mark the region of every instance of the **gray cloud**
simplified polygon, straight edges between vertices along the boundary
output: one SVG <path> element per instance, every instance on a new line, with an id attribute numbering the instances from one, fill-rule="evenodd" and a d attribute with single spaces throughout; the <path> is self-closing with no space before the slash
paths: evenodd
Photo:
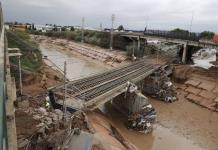
<path id="1" fill-rule="evenodd" d="M 217 0 L 207 0 L 203 1 L 195 0 L 127 0 L 2 0 L 4 13 L 6 21 L 16 21 L 43 24 L 48 23 L 64 25 L 80 25 L 82 16 L 84 16 L 86 21 L 85 22 L 86 26 L 94 27 L 98 27 L 101 22 L 105 28 L 110 26 L 110 17 L 113 12 L 116 16 L 115 25 L 117 26 L 121 24 L 130 29 L 143 29 L 148 23 L 148 28 L 161 29 L 172 29 L 177 27 L 185 29 L 189 29 L 192 15 L 192 12 L 194 15 L 192 31 L 198 31 L 209 30 L 218 32 L 218 5 Z"/>

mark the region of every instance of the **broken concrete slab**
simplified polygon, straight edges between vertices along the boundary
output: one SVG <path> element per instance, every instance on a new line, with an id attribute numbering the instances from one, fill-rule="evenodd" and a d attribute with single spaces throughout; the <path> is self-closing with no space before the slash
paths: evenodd
<path id="1" fill-rule="evenodd" d="M 188 94 L 186 98 L 191 101 L 198 104 L 202 101 L 203 101 L 203 98 L 199 96 L 192 94 Z"/>
<path id="2" fill-rule="evenodd" d="M 201 91 L 201 90 L 192 86 L 189 86 L 189 87 L 185 89 L 185 91 L 193 94 L 198 95 Z"/>
<path id="3" fill-rule="evenodd" d="M 216 83 L 210 82 L 203 82 L 199 84 L 198 87 L 199 88 L 209 91 L 211 91 L 216 87 Z"/>
<path id="4" fill-rule="evenodd" d="M 218 84 L 213 90 L 212 92 L 218 94 Z"/>
<path id="5" fill-rule="evenodd" d="M 201 82 L 197 80 L 191 79 L 187 81 L 184 83 L 187 85 L 195 86 L 194 87 L 199 85 Z"/>
<path id="6" fill-rule="evenodd" d="M 217 97 L 216 96 L 215 94 L 211 92 L 206 90 L 202 90 L 199 94 L 199 96 L 200 96 L 208 100 L 213 100 Z"/>
<path id="7" fill-rule="evenodd" d="M 211 100 L 206 100 L 206 99 L 202 101 L 201 100 L 200 105 L 209 109 L 212 109 L 213 108 L 212 105 L 214 102 Z"/>

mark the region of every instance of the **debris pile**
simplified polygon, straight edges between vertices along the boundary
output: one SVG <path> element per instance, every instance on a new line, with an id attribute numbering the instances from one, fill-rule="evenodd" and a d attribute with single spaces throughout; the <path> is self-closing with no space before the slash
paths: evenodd
<path id="1" fill-rule="evenodd" d="M 62 111 L 58 109 L 52 110 L 48 110 L 42 107 L 35 108 L 31 107 L 27 108 L 25 106 L 25 110 L 22 106 L 22 108 L 18 108 L 16 111 L 16 119 L 18 139 L 18 147 L 20 150 L 25 149 L 45 149 L 52 148 L 57 149 L 58 147 L 60 148 L 64 146 L 65 141 L 71 137 L 72 132 L 75 133 L 79 134 L 81 129 L 89 132 L 89 129 L 86 116 L 85 113 L 81 112 L 77 112 L 73 114 L 68 113 L 68 111 L 64 116 Z M 18 105 L 21 106 L 23 105 Z"/>
<path id="2" fill-rule="evenodd" d="M 147 134 L 145 133 L 150 133 L 153 129 L 153 125 L 155 122 L 156 116 L 156 112 L 154 108 L 153 108 L 151 104 L 144 106 L 141 111 L 140 111 L 129 116 L 127 124 L 127 126 L 130 130 L 131 129 Z"/>
<path id="3" fill-rule="evenodd" d="M 135 84 L 128 82 L 127 81 L 126 92 L 122 94 L 115 98 L 113 102 L 113 106 L 127 116 L 127 120 L 125 124 L 126 124 L 127 128 L 130 129 L 141 132 L 142 133 L 146 133 L 144 134 L 151 132 L 153 128 L 153 124 L 155 123 L 156 115 L 156 111 L 148 101 L 148 98 L 141 93 L 138 89 L 138 88 Z"/>
<path id="4" fill-rule="evenodd" d="M 173 102 L 178 99 L 177 98 L 176 88 L 175 87 L 168 76 L 166 71 L 161 69 L 159 70 L 147 78 L 145 79 L 145 83 L 143 92 L 146 94 L 150 95 L 154 97 L 164 101 L 167 102 Z"/>
<path id="5" fill-rule="evenodd" d="M 194 63 L 195 68 L 196 67 L 200 67 L 206 69 L 208 69 L 214 66 L 211 62 L 217 61 L 216 60 L 216 56 L 217 50 L 215 49 L 200 49 L 197 53 L 193 54 L 192 58 Z"/>

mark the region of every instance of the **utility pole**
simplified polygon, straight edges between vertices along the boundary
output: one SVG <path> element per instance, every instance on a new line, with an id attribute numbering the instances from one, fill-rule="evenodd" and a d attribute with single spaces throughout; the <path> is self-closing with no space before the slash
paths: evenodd
<path id="1" fill-rule="evenodd" d="M 112 14 L 111 19 L 112 23 L 111 26 L 111 30 L 110 43 L 110 50 L 113 50 L 113 32 L 114 24 L 115 16 L 116 15 Z"/>
<path id="2" fill-rule="evenodd" d="M 102 23 L 100 23 L 100 31 L 103 31 Z"/>
<path id="3" fill-rule="evenodd" d="M 20 55 L 18 56 L 19 66 L 19 79 L 20 89 L 20 93 L 22 97 L 22 92 L 23 94 L 22 89 L 22 79 L 21 66 Z"/>
<path id="4" fill-rule="evenodd" d="M 148 17 L 147 15 L 146 22 L 145 33 L 148 29 L 149 17 L 149 15 Z"/>
<path id="5" fill-rule="evenodd" d="M 66 78 L 66 61 L 64 61 L 64 94 L 63 107 L 63 120 L 65 120 L 66 116 L 66 105 L 67 91 Z"/>
<path id="6" fill-rule="evenodd" d="M 189 38 L 191 35 L 192 25 L 193 21 L 193 17 L 194 13 L 192 11 L 192 16 L 190 25 L 189 34 Z"/>
<path id="7" fill-rule="evenodd" d="M 81 42 L 84 43 L 84 25 L 85 19 L 86 18 L 82 17 L 82 38 Z"/>

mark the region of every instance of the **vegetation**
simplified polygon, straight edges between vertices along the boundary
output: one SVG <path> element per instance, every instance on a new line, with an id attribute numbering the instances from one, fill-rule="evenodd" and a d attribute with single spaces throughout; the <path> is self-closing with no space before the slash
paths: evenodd
<path id="1" fill-rule="evenodd" d="M 124 29 L 123 25 L 121 25 L 116 29 L 119 31 L 123 31 Z"/>
<path id="2" fill-rule="evenodd" d="M 110 33 L 108 32 L 102 32 L 89 30 L 85 30 L 84 33 L 84 42 L 90 44 L 96 45 L 105 48 L 109 48 L 110 42 Z M 53 31 L 44 33 L 35 31 L 32 33 L 37 34 L 44 35 L 50 37 L 62 38 L 70 40 L 72 40 L 80 42 L 81 40 L 81 30 L 75 30 L 71 31 Z M 130 39 L 122 37 L 117 34 L 114 34 L 114 41 L 113 46 L 115 49 L 126 50 L 126 46 L 132 41 Z"/>
<path id="3" fill-rule="evenodd" d="M 38 45 L 36 43 L 32 42 L 28 33 L 23 31 L 7 31 L 7 35 L 8 45 L 9 48 L 18 48 L 20 49 L 22 54 L 21 59 L 21 63 L 22 69 L 23 69 L 34 72 L 38 70 L 40 67 L 42 63 L 42 57 L 41 53 L 38 49 Z M 9 60 L 13 63 L 11 64 L 17 65 L 18 63 L 18 59 L 14 57 L 13 57 Z"/>
<path id="4" fill-rule="evenodd" d="M 201 32 L 199 36 L 200 36 L 201 39 L 208 39 L 209 40 L 213 38 L 215 34 L 216 33 L 208 31 L 204 31 L 202 32 Z"/>
<path id="5" fill-rule="evenodd" d="M 188 30 L 184 30 L 179 28 L 177 28 L 170 31 L 170 32 L 178 34 L 182 34 L 187 35 L 189 34 L 189 31 Z"/>

